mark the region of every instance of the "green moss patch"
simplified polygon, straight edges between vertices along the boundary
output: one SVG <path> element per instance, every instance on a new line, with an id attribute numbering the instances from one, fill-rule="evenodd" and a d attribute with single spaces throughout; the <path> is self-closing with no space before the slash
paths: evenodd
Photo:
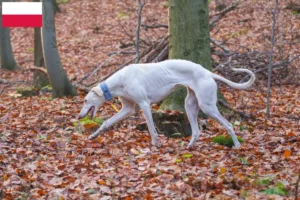
<path id="1" fill-rule="evenodd" d="M 231 137 L 232 136 L 228 136 L 221 135 L 214 137 L 212 140 L 213 142 L 218 144 L 221 145 L 229 147 L 233 147 L 234 145 L 233 141 Z M 240 143 L 244 143 L 244 140 L 242 138 L 238 137 L 237 138 Z"/>
<path id="2" fill-rule="evenodd" d="M 37 96 L 39 93 L 39 89 L 36 87 L 27 87 L 23 88 L 19 88 L 17 89 L 17 93 L 22 95 L 23 96 L 28 97 L 33 96 Z"/>
<path id="3" fill-rule="evenodd" d="M 92 120 L 88 117 L 90 116 L 86 116 L 85 118 L 79 120 L 79 123 L 84 127 L 87 129 L 97 127 L 102 124 L 104 120 L 101 118 L 96 117 Z M 79 124 L 76 122 L 73 123 L 74 127 L 75 127 Z"/>

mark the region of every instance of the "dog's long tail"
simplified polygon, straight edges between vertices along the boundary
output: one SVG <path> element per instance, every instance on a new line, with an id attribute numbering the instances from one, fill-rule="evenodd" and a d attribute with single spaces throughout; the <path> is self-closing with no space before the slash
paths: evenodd
<path id="1" fill-rule="evenodd" d="M 247 69 L 244 69 L 232 68 L 233 71 L 240 72 L 245 72 L 249 74 L 250 76 L 250 78 L 247 82 L 243 83 L 236 83 L 229 80 L 223 77 L 216 74 L 212 73 L 212 77 L 216 80 L 222 81 L 223 82 L 227 84 L 233 88 L 240 89 L 246 89 L 250 87 L 254 82 L 255 80 L 255 74 L 251 71 Z"/>

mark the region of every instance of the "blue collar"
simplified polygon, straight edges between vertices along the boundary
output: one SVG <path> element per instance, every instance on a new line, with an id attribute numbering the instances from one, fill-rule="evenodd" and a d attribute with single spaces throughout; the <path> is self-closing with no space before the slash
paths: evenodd
<path id="1" fill-rule="evenodd" d="M 100 84 L 100 87 L 103 92 L 104 96 L 107 101 L 111 100 L 113 98 L 111 92 L 110 92 L 108 87 L 106 83 L 104 82 Z"/>

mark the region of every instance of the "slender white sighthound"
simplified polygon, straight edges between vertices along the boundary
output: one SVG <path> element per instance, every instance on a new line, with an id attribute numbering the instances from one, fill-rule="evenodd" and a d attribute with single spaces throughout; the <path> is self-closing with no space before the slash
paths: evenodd
<path id="1" fill-rule="evenodd" d="M 150 104 L 159 102 L 172 92 L 174 88 L 180 85 L 186 86 L 188 90 L 188 94 L 185 100 L 185 109 L 192 128 L 192 137 L 189 143 L 188 147 L 192 146 L 200 136 L 200 132 L 197 120 L 197 116 L 200 108 L 207 115 L 216 120 L 226 128 L 233 140 L 235 148 L 239 148 L 240 144 L 236 137 L 235 133 L 232 126 L 220 113 L 217 107 L 217 85 L 215 80 L 221 81 L 236 89 L 247 89 L 254 83 L 255 79 L 254 73 L 247 69 L 237 69 L 233 68 L 234 71 L 241 72 L 245 72 L 250 75 L 250 79 L 244 83 L 235 83 L 218 75 L 211 72 L 200 65 L 186 60 L 169 60 L 158 63 L 140 64 L 130 65 L 115 73 L 99 86 L 95 87 L 89 92 L 85 98 L 83 107 L 80 112 L 78 118 L 83 118 L 90 112 L 93 119 L 99 107 L 106 101 L 118 96 L 122 103 L 122 107 L 121 111 L 103 123 L 101 127 L 96 132 L 89 136 L 89 139 L 94 139 L 115 123 L 131 115 L 135 112 L 135 104 L 139 105 L 146 119 L 149 131 L 151 135 L 151 141 L 152 145 L 156 145 L 157 134 L 152 117 Z"/>

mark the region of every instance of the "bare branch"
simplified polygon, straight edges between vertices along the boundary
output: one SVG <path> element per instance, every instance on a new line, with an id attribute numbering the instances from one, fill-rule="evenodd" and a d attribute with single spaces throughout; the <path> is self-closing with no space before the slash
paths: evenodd
<path id="1" fill-rule="evenodd" d="M 117 52 L 106 59 L 100 64 L 95 67 L 93 71 L 89 74 L 88 74 L 82 78 L 82 79 L 77 82 L 77 84 L 79 84 L 83 82 L 85 80 L 89 78 L 97 72 L 107 63 L 111 60 L 117 55 L 118 55 L 127 50 L 131 48 L 132 47 L 127 47 L 127 48 L 120 50 L 122 51 Z"/>
<path id="2" fill-rule="evenodd" d="M 146 2 L 146 0 L 143 4 L 141 0 L 138 0 L 139 5 L 138 16 L 138 22 L 136 32 L 136 58 L 135 63 L 139 63 L 140 57 L 139 47 L 140 33 L 141 20 L 141 16 L 142 10 Z"/>
<path id="3" fill-rule="evenodd" d="M 220 64 L 213 70 L 214 72 L 219 70 L 220 67 L 223 67 L 230 63 L 232 59 L 232 57 L 231 55 L 225 63 L 222 63 Z"/>
<path id="4" fill-rule="evenodd" d="M 114 71 L 108 74 L 99 80 L 97 80 L 87 85 L 87 87 L 89 87 L 97 83 L 105 80 L 111 76 L 115 73 L 129 64 L 133 62 L 136 58 L 136 57 L 132 59 L 131 59 L 122 65 L 120 66 Z M 155 44 L 151 46 L 140 54 L 140 59 L 149 53 L 158 43 L 155 43 Z"/>
<path id="5" fill-rule="evenodd" d="M 222 18 L 228 13 L 233 10 L 240 4 L 245 0 L 238 0 L 238 1 L 222 11 L 216 14 L 210 16 L 210 17 L 214 17 L 210 23 L 210 25 L 209 23 L 211 29 L 215 26 L 216 22 L 217 22 Z"/>
<path id="6" fill-rule="evenodd" d="M 278 0 L 274 0 L 276 1 L 276 4 L 273 13 L 273 19 L 272 30 L 271 47 L 270 57 L 269 62 L 268 79 L 267 99 L 266 101 L 267 107 L 267 111 L 266 115 L 269 120 L 270 118 L 270 103 L 271 83 L 272 69 L 273 69 L 272 65 L 273 57 L 273 53 L 275 42 L 275 34 L 276 18 L 276 14 L 278 6 Z"/>
<path id="7" fill-rule="evenodd" d="M 217 46 L 222 49 L 222 50 L 226 52 L 230 52 L 230 50 L 226 47 L 222 45 L 212 38 L 210 38 L 210 41 Z"/>

